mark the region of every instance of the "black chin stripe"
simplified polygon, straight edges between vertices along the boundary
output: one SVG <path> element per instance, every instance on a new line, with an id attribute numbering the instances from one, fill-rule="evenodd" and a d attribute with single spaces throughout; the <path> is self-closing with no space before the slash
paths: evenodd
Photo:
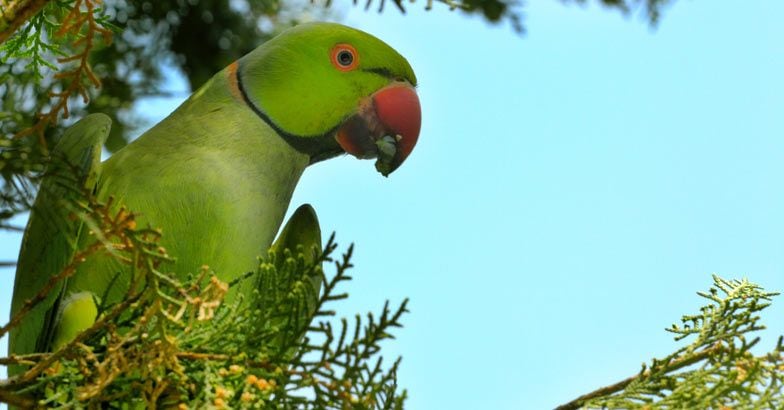
<path id="1" fill-rule="evenodd" d="M 340 124 L 333 127 L 325 133 L 320 135 L 306 136 L 301 136 L 290 133 L 284 130 L 272 121 L 267 114 L 254 103 L 249 97 L 242 80 L 242 66 L 240 61 L 236 71 L 236 78 L 237 86 L 247 106 L 293 148 L 299 152 L 307 155 L 311 157 L 310 164 L 333 157 L 344 152 L 333 136 Z"/>

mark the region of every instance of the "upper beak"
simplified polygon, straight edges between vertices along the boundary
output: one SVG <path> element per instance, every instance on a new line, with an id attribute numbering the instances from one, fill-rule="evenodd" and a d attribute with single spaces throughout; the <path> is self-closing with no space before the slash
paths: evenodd
<path id="1" fill-rule="evenodd" d="M 336 134 L 337 141 L 345 151 L 359 158 L 377 158 L 376 167 L 385 177 L 399 167 L 412 151 L 417 141 L 421 126 L 421 110 L 418 97 L 413 87 L 406 82 L 395 82 L 379 90 L 361 102 L 357 113 L 344 122 Z"/>

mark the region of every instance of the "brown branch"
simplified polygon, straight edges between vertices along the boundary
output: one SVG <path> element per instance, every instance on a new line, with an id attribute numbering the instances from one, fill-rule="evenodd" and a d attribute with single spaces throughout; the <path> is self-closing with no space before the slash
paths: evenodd
<path id="1" fill-rule="evenodd" d="M 565 404 L 556 407 L 555 410 L 577 410 L 584 406 L 584 404 L 590 400 L 611 395 L 623 390 L 630 384 L 638 380 L 645 379 L 651 375 L 651 370 L 647 370 L 639 374 L 627 378 L 619 382 L 601 388 L 587 394 L 581 396 Z M 723 350 L 723 346 L 719 342 L 709 348 L 677 360 L 666 366 L 664 373 L 675 371 L 702 361 Z"/>
<path id="2" fill-rule="evenodd" d="M 0 365 L 5 366 L 18 364 L 23 365 L 33 365 L 42 359 L 42 358 L 48 354 L 40 353 L 33 353 L 35 354 L 19 355 L 12 355 L 5 357 L 0 358 Z M 2 386 L 1 382 L 0 386 Z"/>
<path id="3" fill-rule="evenodd" d="M 232 356 L 225 354 L 198 353 L 194 352 L 178 352 L 177 357 L 181 359 L 191 360 L 195 360 L 199 361 L 202 360 L 225 361 L 232 361 Z"/>
<path id="4" fill-rule="evenodd" d="M 0 9 L 0 44 L 4 43 L 13 33 L 28 21 L 31 17 L 39 12 L 50 0 L 17 0 L 4 5 Z"/>
<path id="5" fill-rule="evenodd" d="M 16 406 L 20 408 L 35 408 L 36 400 L 15 393 L 3 390 L 0 390 L 0 403 L 6 403 L 12 406 Z"/>

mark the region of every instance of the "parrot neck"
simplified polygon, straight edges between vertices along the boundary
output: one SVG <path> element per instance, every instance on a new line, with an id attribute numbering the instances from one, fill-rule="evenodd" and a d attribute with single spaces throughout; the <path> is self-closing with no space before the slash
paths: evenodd
<path id="1" fill-rule="evenodd" d="M 224 72 L 211 79 L 163 121 L 158 124 L 135 142 L 119 152 L 130 151 L 118 157 L 130 157 L 137 154 L 142 157 L 153 156 L 170 164 L 178 160 L 198 169 L 190 172 L 202 172 L 209 173 L 219 180 L 232 175 L 238 192 L 245 190 L 250 194 L 257 194 L 282 201 L 287 205 L 296 183 L 310 162 L 309 156 L 289 146 L 267 123 L 261 121 L 235 94 Z M 264 186 L 264 193 L 259 190 Z"/>
<path id="2" fill-rule="evenodd" d="M 311 160 L 308 156 L 294 149 L 234 95 L 223 73 L 213 77 L 170 115 L 138 139 L 110 157 L 103 166 L 101 196 L 113 195 L 131 209 L 144 209 L 139 222 L 162 228 L 166 234 L 162 243 L 172 254 L 178 256 L 177 272 L 197 272 L 206 260 L 215 271 L 236 274 L 254 269 L 257 265 L 256 257 L 268 249 L 284 217 L 297 182 Z M 166 238 L 206 238 L 198 241 L 172 241 Z"/>
<path id="3" fill-rule="evenodd" d="M 296 135 L 285 130 L 275 123 L 250 97 L 243 81 L 242 72 L 240 65 L 241 60 L 237 60 L 226 69 L 226 76 L 233 93 L 238 97 L 263 121 L 271 128 L 291 147 L 301 153 L 308 155 L 310 158 L 310 164 L 334 157 L 343 152 L 335 140 L 335 133 L 341 124 L 336 125 L 322 134 L 308 136 Z"/>

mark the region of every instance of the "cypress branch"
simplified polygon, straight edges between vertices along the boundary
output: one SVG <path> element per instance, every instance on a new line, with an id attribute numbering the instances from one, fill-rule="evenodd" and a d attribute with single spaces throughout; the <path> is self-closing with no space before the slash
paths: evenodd
<path id="1" fill-rule="evenodd" d="M 697 294 L 710 302 L 701 308 L 699 314 L 682 316 L 681 325 L 674 324 L 666 330 L 674 334 L 677 342 L 694 336 L 692 342 L 662 359 L 654 359 L 636 375 L 586 394 L 556 408 L 556 410 L 572 410 L 582 408 L 666 409 L 696 408 L 784 408 L 784 347 L 781 336 L 776 346 L 768 353 L 756 356 L 750 350 L 761 340 L 757 337 L 749 338 L 751 333 L 764 329 L 757 314 L 769 306 L 769 301 L 779 293 L 764 291 L 761 287 L 746 280 L 729 280 L 713 275 L 714 285 L 706 292 Z"/>

